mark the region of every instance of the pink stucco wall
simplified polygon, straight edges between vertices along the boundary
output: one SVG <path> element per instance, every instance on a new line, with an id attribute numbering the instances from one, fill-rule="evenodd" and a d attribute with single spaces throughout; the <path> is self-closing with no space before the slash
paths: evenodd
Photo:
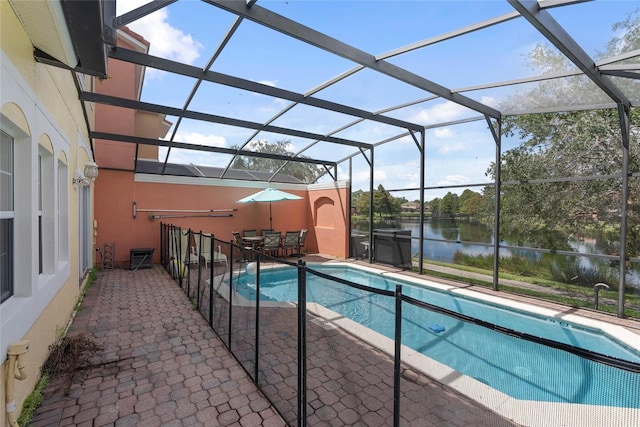
<path id="1" fill-rule="evenodd" d="M 269 227 L 269 203 L 240 204 L 235 201 L 261 189 L 255 188 L 134 182 L 134 174 L 120 171 L 103 171 L 95 182 L 95 216 L 97 223 L 96 240 L 99 248 L 104 244 L 115 244 L 115 264 L 128 264 L 130 248 L 155 248 L 154 262 L 159 262 L 160 237 L 160 221 L 182 227 L 214 234 L 219 239 L 229 242 L 232 238 L 232 232 L 252 228 L 259 230 Z M 344 259 L 348 251 L 347 208 L 344 202 L 347 198 L 347 189 L 300 191 L 286 189 L 291 193 L 301 196 L 304 200 L 272 202 L 273 228 L 278 231 L 299 230 L 305 228 L 309 230 L 305 248 L 306 253 L 320 253 Z M 229 217 L 203 217 L 150 219 L 150 215 L 183 215 L 163 210 L 215 210 L 234 209 Z M 133 206 L 136 202 L 137 216 L 133 219 Z"/>

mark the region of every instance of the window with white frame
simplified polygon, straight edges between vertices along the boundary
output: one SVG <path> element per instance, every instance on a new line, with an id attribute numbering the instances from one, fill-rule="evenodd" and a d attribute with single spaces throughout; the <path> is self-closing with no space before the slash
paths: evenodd
<path id="1" fill-rule="evenodd" d="M 69 261 L 69 220 L 68 199 L 69 201 L 68 190 L 69 181 L 68 172 L 68 167 L 62 160 L 58 160 L 58 243 L 58 261 Z"/>
<path id="2" fill-rule="evenodd" d="M 39 153 L 38 158 L 38 226 L 38 270 L 39 274 L 43 273 L 43 206 L 42 200 L 43 196 L 43 157 L 41 153 Z"/>
<path id="3" fill-rule="evenodd" d="M 37 210 L 38 216 L 38 236 L 39 274 L 52 274 L 55 270 L 55 181 L 54 159 L 52 152 L 43 145 L 39 145 L 38 158 L 38 206 Z"/>
<path id="4" fill-rule="evenodd" d="M 12 296 L 14 292 L 14 265 L 13 261 L 14 251 L 14 219 L 15 215 L 14 208 L 14 141 L 12 137 L 3 131 L 0 131 L 0 302 L 3 302 Z"/>

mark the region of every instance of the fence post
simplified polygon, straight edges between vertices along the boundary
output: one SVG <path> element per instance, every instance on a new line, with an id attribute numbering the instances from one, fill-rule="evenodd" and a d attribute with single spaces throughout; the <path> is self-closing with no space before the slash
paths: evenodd
<path id="1" fill-rule="evenodd" d="M 401 374 L 401 356 L 402 334 L 402 285 L 397 284 L 395 292 L 395 331 L 394 372 L 394 421 L 393 423 L 394 427 L 399 427 L 400 423 L 400 396 Z"/>
<path id="2" fill-rule="evenodd" d="M 228 347 L 231 352 L 232 332 L 232 319 L 233 309 L 232 311 L 233 303 L 233 276 L 230 276 L 229 287 L 229 307 L 228 330 Z M 238 275 L 240 274 L 238 271 Z"/>
<path id="3" fill-rule="evenodd" d="M 209 274 L 210 278 L 209 283 L 210 283 L 209 288 L 209 324 L 213 329 L 213 306 L 214 284 L 214 258 L 215 236 L 212 232 L 210 242 L 210 252 L 212 257 L 212 261 L 209 267 Z M 223 273 L 223 279 L 226 272 L 226 269 Z"/>
<path id="4" fill-rule="evenodd" d="M 201 292 L 204 292 L 202 281 L 202 276 L 203 272 L 201 266 L 201 261 L 202 257 L 203 249 L 203 237 L 204 235 L 202 230 L 199 231 L 199 241 L 198 246 L 196 251 L 196 255 L 198 266 L 198 276 L 197 293 L 198 291 L 197 298 L 197 307 L 200 312 L 202 300 L 202 296 Z M 212 261 L 215 254 L 211 253 Z M 205 265 L 206 267 L 206 260 Z"/>
<path id="5" fill-rule="evenodd" d="M 160 262 L 164 267 L 164 263 L 163 238 L 164 226 L 163 222 L 160 222 Z"/>
<path id="6" fill-rule="evenodd" d="M 190 265 L 191 243 L 193 235 L 193 231 L 190 227 L 187 232 L 187 239 L 186 248 L 184 248 L 184 252 L 183 267 L 185 272 L 187 284 L 187 295 L 191 303 L 193 303 L 190 292 L 191 288 L 191 276 L 190 271 L 191 270 L 187 271 L 187 265 Z"/>
<path id="7" fill-rule="evenodd" d="M 255 314 L 256 318 L 255 323 L 255 359 L 254 363 L 255 371 L 254 373 L 255 383 L 258 384 L 259 362 L 259 349 L 260 327 L 259 329 L 260 321 L 260 282 L 261 260 L 261 253 L 259 252 L 257 253 L 256 270 L 256 308 Z"/>
<path id="8" fill-rule="evenodd" d="M 297 269 L 298 267 L 298 426 L 302 426 L 306 425 L 306 390 L 307 386 L 306 381 L 306 268 L 306 264 L 303 260 L 299 259 Z"/>

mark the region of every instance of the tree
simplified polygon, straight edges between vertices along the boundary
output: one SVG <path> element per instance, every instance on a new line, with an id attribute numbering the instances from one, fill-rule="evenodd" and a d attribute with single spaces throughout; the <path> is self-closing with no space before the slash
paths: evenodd
<path id="1" fill-rule="evenodd" d="M 482 195 L 466 188 L 460 196 L 459 201 L 460 208 L 458 212 L 472 216 L 477 216 L 483 211 L 484 200 Z"/>
<path id="2" fill-rule="evenodd" d="M 429 207 L 433 218 L 441 216 L 440 215 L 440 198 L 433 198 L 429 203 Z"/>
<path id="3" fill-rule="evenodd" d="M 569 234 L 579 235 L 587 227 L 597 227 L 607 223 L 610 229 L 620 222 L 621 180 L 605 177 L 621 173 L 623 160 L 622 140 L 617 109 L 535 114 L 504 117 L 503 134 L 510 137 L 517 136 L 521 141 L 520 145 L 504 153 L 501 159 L 501 181 L 509 184 L 502 185 L 501 204 L 502 229 L 508 234 L 519 232 L 528 244 L 537 244 L 550 248 L 563 247 L 561 242 Z M 569 97 L 579 104 L 597 103 L 591 81 L 585 78 L 567 78 L 560 82 L 549 79 L 530 91 L 510 98 L 509 103 L 516 104 L 526 98 L 528 104 L 552 105 L 555 97 Z M 613 27 L 618 35 L 607 46 L 605 57 L 640 48 L 640 19 L 636 13 Z M 566 71 L 575 67 L 567 59 L 551 48 L 539 45 L 529 54 L 530 64 L 537 69 L 549 73 Z M 629 212 L 629 250 L 638 254 L 640 243 L 636 237 L 640 232 L 637 194 L 640 194 L 640 181 L 631 179 L 628 204 Z M 640 168 L 640 109 L 631 108 L 630 169 L 637 172 Z M 630 79 L 618 79 L 616 85 L 638 85 L 637 81 Z M 494 187 L 486 187 L 485 197 L 494 198 Z M 486 171 L 488 176 L 495 178 L 495 164 Z M 612 247 L 609 254 L 617 250 Z"/>
<path id="4" fill-rule="evenodd" d="M 401 211 L 401 204 L 399 200 L 392 196 L 384 188 L 381 184 L 377 187 L 377 191 L 374 191 L 374 211 L 380 215 L 398 215 Z"/>
<path id="5" fill-rule="evenodd" d="M 440 215 L 444 215 L 452 217 L 459 212 L 459 196 L 454 193 L 448 192 L 440 201 L 439 212 L 440 210 Z"/>
<path id="6" fill-rule="evenodd" d="M 259 157 L 237 156 L 230 166 L 235 169 L 262 171 L 265 172 L 275 172 L 282 166 L 280 173 L 286 174 L 296 178 L 305 183 L 312 183 L 321 170 L 319 166 L 313 164 L 297 162 L 293 160 L 294 154 L 289 149 L 291 142 L 288 140 L 281 140 L 274 143 L 270 143 L 264 140 L 251 141 L 251 148 L 256 152 L 282 155 L 292 157 L 292 161 L 286 162 L 282 160 L 272 159 Z M 232 149 L 239 149 L 239 146 L 233 146 Z M 309 158 L 305 156 L 298 156 L 298 158 Z"/>
<path id="7" fill-rule="evenodd" d="M 401 211 L 401 204 L 399 200 L 386 191 L 382 185 L 379 185 L 373 194 L 373 212 L 378 215 L 398 215 Z M 352 193 L 352 202 L 357 214 L 362 215 L 369 215 L 369 192 L 359 191 Z"/>

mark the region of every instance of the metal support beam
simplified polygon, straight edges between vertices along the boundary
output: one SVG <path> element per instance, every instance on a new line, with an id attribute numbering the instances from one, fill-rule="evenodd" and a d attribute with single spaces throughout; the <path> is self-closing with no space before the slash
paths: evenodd
<path id="1" fill-rule="evenodd" d="M 171 146 L 175 148 L 218 153 L 227 154 L 236 154 L 237 150 L 228 148 L 208 146 L 187 143 L 173 142 L 148 138 L 100 132 L 91 132 L 89 137 L 94 138 L 136 144 L 167 147 Z M 270 153 L 256 152 L 242 150 L 239 155 L 250 157 L 267 158 L 277 160 L 290 160 L 289 156 Z M 312 159 L 308 158 L 301 158 L 296 161 L 303 163 L 315 164 L 325 166 L 337 166 L 336 162 Z"/>
<path id="2" fill-rule="evenodd" d="M 533 26 L 559 50 L 566 56 L 589 78 L 614 101 L 623 104 L 627 109 L 631 105 L 629 100 L 619 88 L 608 79 L 603 77 L 600 71 L 593 60 L 582 48 L 557 22 L 546 10 L 542 10 L 537 1 L 508 0 L 511 5 Z"/>
<path id="3" fill-rule="evenodd" d="M 418 131 L 423 127 L 417 124 L 373 113 L 349 106 L 325 100 L 264 84 L 213 71 L 203 71 L 201 68 L 130 50 L 119 47 L 111 51 L 110 57 L 124 61 L 190 77 L 241 89 L 269 96 L 293 101 L 298 103 L 378 122 Z"/>
<path id="4" fill-rule="evenodd" d="M 114 18 L 114 22 L 113 24 L 115 28 L 120 28 L 129 24 L 148 15 L 169 5 L 177 1 L 178 0 L 153 0 L 151 2 L 139 7 L 120 16 Z"/>
<path id="5" fill-rule="evenodd" d="M 369 263 L 373 263 L 373 219 L 374 207 L 373 203 L 374 197 L 373 198 L 374 184 L 374 149 L 372 146 L 370 149 L 370 157 L 369 161 L 370 169 L 369 196 L 369 222 L 368 255 L 368 259 Z"/>
<path id="6" fill-rule="evenodd" d="M 120 107 L 156 113 L 164 114 L 170 116 L 182 116 L 190 119 L 239 127 L 253 129 L 260 129 L 269 132 L 309 139 L 317 139 L 333 143 L 368 149 L 371 145 L 366 143 L 312 133 L 274 126 L 232 118 L 188 110 L 183 112 L 182 108 L 177 108 L 116 97 L 89 92 L 82 92 L 80 95 L 80 100 L 105 104 Z"/>
<path id="7" fill-rule="evenodd" d="M 495 125 L 488 116 L 486 119 L 495 142 L 495 178 L 494 195 L 495 199 L 494 204 L 494 242 L 493 247 L 494 251 L 493 264 L 493 290 L 497 292 L 499 283 L 499 269 L 500 247 L 500 221 L 501 199 L 501 137 L 502 131 L 500 118 Z"/>
<path id="8" fill-rule="evenodd" d="M 370 54 L 278 14 L 255 5 L 249 8 L 242 2 L 236 2 L 225 0 L 203 0 L 206 2 L 284 34 L 349 60 L 385 75 L 439 96 L 455 103 L 495 118 L 501 117 L 500 111 L 467 97 L 453 92 L 449 89 L 383 60 L 378 60 L 375 56 Z"/>
<path id="9" fill-rule="evenodd" d="M 419 146 L 420 156 L 420 194 L 419 198 L 420 204 L 420 210 L 419 219 L 420 223 L 419 236 L 419 259 L 418 264 L 419 274 L 423 274 L 424 254 L 424 215 L 425 193 L 425 184 L 426 152 L 425 148 L 426 144 L 426 132 L 423 130 L 420 135 L 420 142 Z"/>
<path id="10" fill-rule="evenodd" d="M 629 183 L 630 152 L 629 149 L 630 124 L 630 109 L 619 103 L 618 113 L 622 139 L 623 161 L 622 167 L 621 196 L 620 250 L 619 269 L 619 282 L 617 316 L 624 319 L 625 297 L 625 288 L 628 257 L 627 244 L 628 219 Z"/>

